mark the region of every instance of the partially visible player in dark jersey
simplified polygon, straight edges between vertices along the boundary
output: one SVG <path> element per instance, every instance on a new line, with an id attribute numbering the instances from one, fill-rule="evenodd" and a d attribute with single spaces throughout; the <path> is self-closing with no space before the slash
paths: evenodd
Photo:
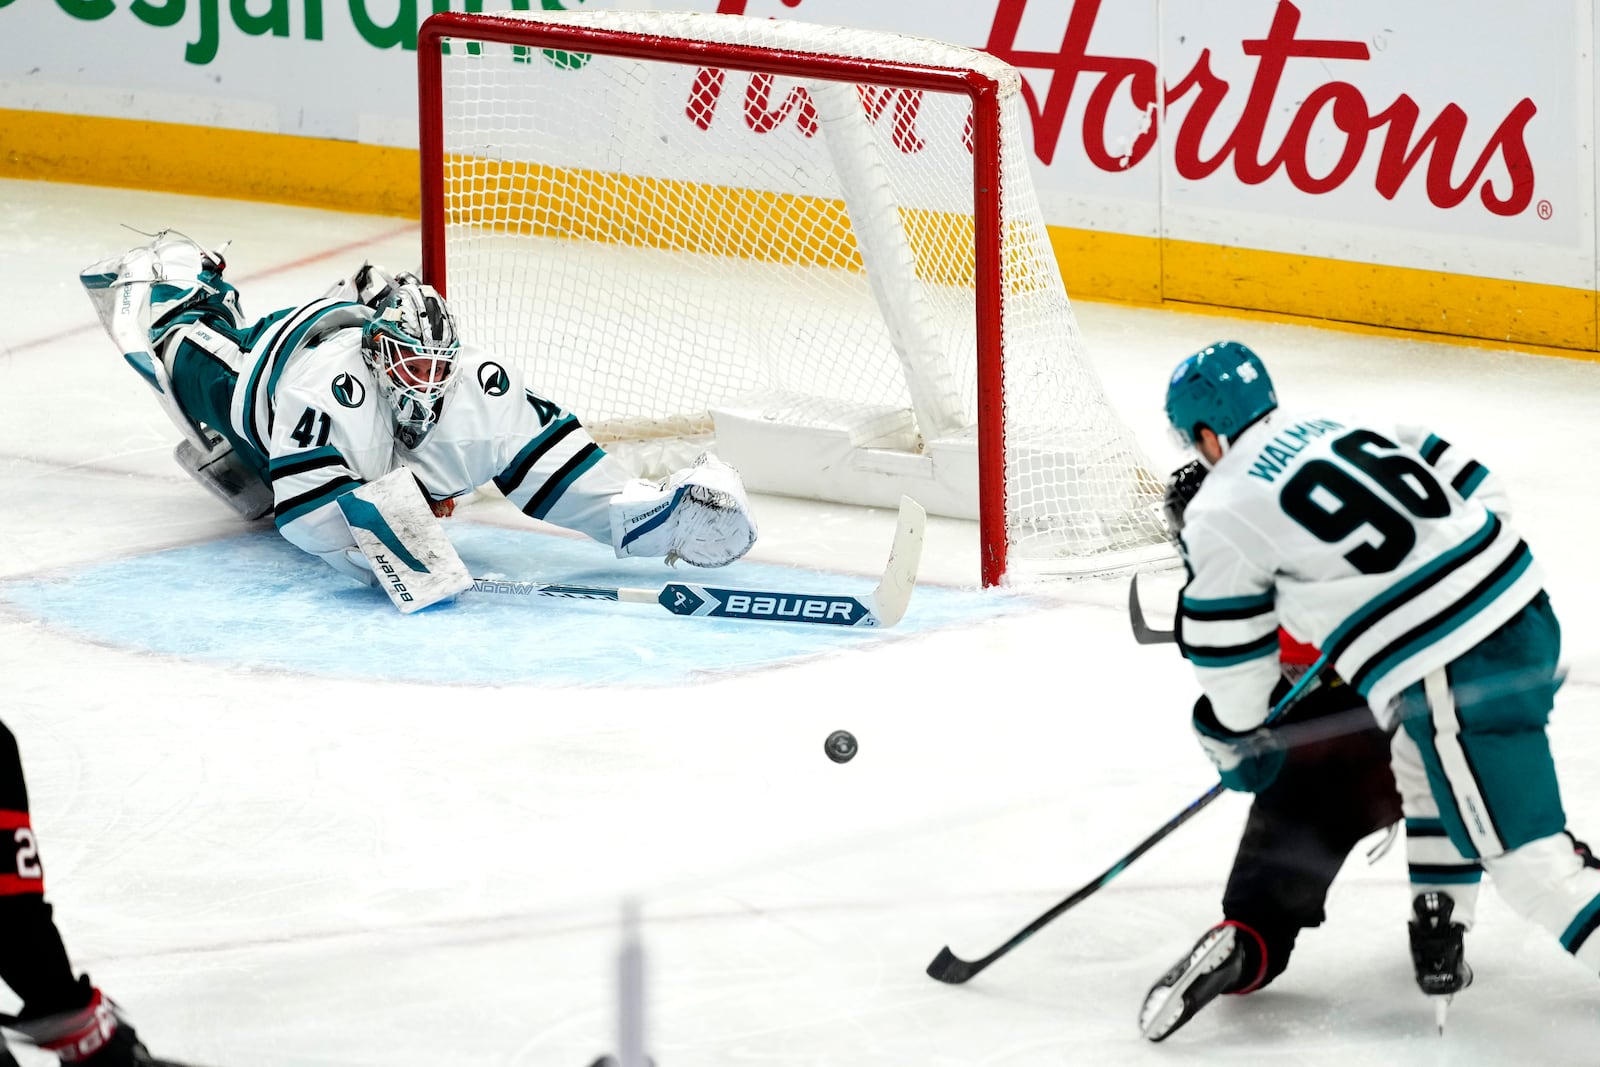
<path id="1" fill-rule="evenodd" d="M 45 895 L 44 871 L 31 822 L 28 796 L 17 743 L 12 733 L 0 723 L 0 828 L 10 846 L 0 848 L 0 978 L 23 1002 L 17 1020 L 10 1027 L 36 1045 L 57 1054 L 62 1063 L 98 1067 L 163 1067 L 167 1062 L 152 1058 L 131 1026 L 86 975 L 75 975 Z M 0 1067 L 14 1067 L 15 1061 L 0 1044 Z"/>

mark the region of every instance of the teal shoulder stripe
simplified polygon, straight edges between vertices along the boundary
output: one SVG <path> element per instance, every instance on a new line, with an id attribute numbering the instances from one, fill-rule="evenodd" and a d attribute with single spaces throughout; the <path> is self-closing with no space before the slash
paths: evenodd
<path id="1" fill-rule="evenodd" d="M 359 487 L 359 483 L 348 481 L 342 481 L 335 484 L 323 493 L 308 497 L 292 508 L 275 516 L 275 525 L 281 530 L 284 526 L 309 513 L 334 501 L 340 496 Z"/>
<path id="2" fill-rule="evenodd" d="M 579 463 L 574 466 L 560 482 L 553 486 L 547 484 L 544 490 L 544 500 L 531 514 L 533 518 L 542 520 L 561 498 L 574 481 L 600 461 L 606 453 L 597 447 Z"/>
<path id="3" fill-rule="evenodd" d="M 1429 832 L 1436 835 L 1443 835 L 1445 831 L 1442 818 L 1437 817 L 1405 817 L 1404 825 L 1407 832 Z"/>
<path id="4" fill-rule="evenodd" d="M 1454 565 L 1459 558 L 1479 551 L 1494 533 L 1497 526 L 1497 519 L 1491 513 L 1477 531 L 1455 548 L 1443 553 L 1401 582 L 1381 593 L 1356 610 L 1325 639 L 1321 647 L 1336 658 L 1342 651 L 1342 644 L 1352 631 L 1367 624 L 1369 620 L 1410 597 L 1415 589 L 1428 583 L 1441 571 Z"/>
<path id="5" fill-rule="evenodd" d="M 116 272 L 88 274 L 80 274 L 80 282 L 86 289 L 97 290 L 109 288 L 114 284 L 118 276 Z"/>
<path id="6" fill-rule="evenodd" d="M 252 348 L 266 330 L 291 314 L 296 309 L 292 308 L 285 308 L 268 314 L 251 326 L 244 334 L 241 346 L 246 349 Z"/>
<path id="7" fill-rule="evenodd" d="M 321 309 L 293 329 L 287 337 L 282 336 L 269 347 L 274 352 L 273 367 L 266 386 L 269 396 L 274 392 L 277 383 L 287 365 L 287 355 L 293 354 L 315 325 L 331 312 L 352 306 L 351 302 L 338 302 Z"/>
<path id="8" fill-rule="evenodd" d="M 1459 494 L 1464 498 L 1468 498 L 1489 474 L 1487 467 L 1480 466 L 1473 471 L 1458 489 Z"/>
<path id="9" fill-rule="evenodd" d="M 1356 687 L 1362 696 L 1368 696 L 1374 686 L 1397 666 L 1424 648 L 1446 637 L 1497 599 L 1527 571 L 1533 562 L 1532 552 L 1523 544 L 1517 556 L 1500 579 L 1470 601 L 1459 601 L 1433 620 L 1437 625 L 1420 626 L 1418 636 L 1376 663 L 1370 662 L 1360 668 L 1359 673 L 1366 675 Z"/>
<path id="10" fill-rule="evenodd" d="M 1263 594 L 1244 596 L 1206 599 L 1190 597 L 1186 595 L 1182 597 L 1182 607 L 1187 610 L 1202 613 L 1251 611 L 1261 611 L 1272 607 L 1275 601 L 1273 590 Z"/>

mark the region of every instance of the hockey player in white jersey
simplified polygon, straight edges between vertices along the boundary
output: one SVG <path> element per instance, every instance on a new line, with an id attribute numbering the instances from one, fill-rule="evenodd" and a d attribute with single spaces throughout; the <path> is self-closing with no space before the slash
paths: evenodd
<path id="1" fill-rule="evenodd" d="M 1509 524 L 1507 497 L 1487 468 L 1425 429 L 1359 421 L 1331 413 L 1282 411 L 1264 364 L 1249 348 L 1231 340 L 1210 346 L 1180 362 L 1169 381 L 1165 408 L 1174 435 L 1212 470 L 1186 511 L 1181 546 L 1189 577 L 1180 598 L 1178 637 L 1208 699 L 1198 706 L 1193 728 L 1225 779 L 1258 751 L 1279 674 L 1277 628 L 1322 650 L 1328 664 L 1366 699 L 1380 725 L 1393 729 L 1392 764 L 1407 821 L 1438 821 L 1461 856 L 1479 860 L 1512 909 L 1546 929 L 1587 968 L 1600 971 L 1600 870 L 1588 868 L 1569 838 L 1545 727 L 1558 683 L 1559 627 L 1530 550 Z M 1418 893 L 1412 903 L 1412 945 L 1423 990 L 1445 999 L 1471 981 L 1460 950 L 1462 930 L 1471 924 L 1476 886 L 1465 884 Z"/>
<path id="2" fill-rule="evenodd" d="M 617 556 L 649 556 L 719 567 L 744 555 L 757 534 L 737 472 L 709 455 L 662 483 L 633 479 L 593 441 L 574 416 L 525 386 L 516 368 L 460 341 L 452 312 L 438 293 L 411 275 L 392 276 L 367 264 L 315 301 L 247 322 L 234 287 L 223 279 L 223 259 L 180 234 L 165 230 L 149 243 L 85 269 L 81 278 L 112 337 L 186 437 L 176 455 L 186 470 L 249 519 L 270 513 L 285 539 L 353 578 L 371 584 L 374 577 L 337 502 L 342 496 L 403 466 L 414 474 L 437 514 L 449 514 L 455 499 L 491 481 L 527 515 L 581 532 L 613 548 Z"/>

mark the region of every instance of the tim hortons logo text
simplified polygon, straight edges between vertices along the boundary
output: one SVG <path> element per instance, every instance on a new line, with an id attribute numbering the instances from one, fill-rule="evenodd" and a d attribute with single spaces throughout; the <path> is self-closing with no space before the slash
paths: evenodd
<path id="1" fill-rule="evenodd" d="M 1075 0 L 1058 52 L 1022 50 L 1015 45 L 1029 0 L 999 0 L 985 50 L 1027 72 L 1044 71 L 1051 76 L 1042 97 L 1025 81 L 1023 91 L 1033 126 L 1035 155 L 1047 165 L 1056 157 L 1074 92 L 1088 92 L 1080 141 L 1086 158 L 1102 171 L 1119 172 L 1139 165 L 1156 145 L 1157 123 L 1148 120 L 1130 143 L 1114 151 L 1106 145 L 1108 118 L 1120 99 L 1151 116 L 1184 100 L 1188 107 L 1166 127 L 1179 177 L 1200 181 L 1227 166 L 1244 185 L 1259 185 L 1281 172 L 1299 191 L 1316 196 L 1342 187 L 1370 152 L 1378 153 L 1373 188 L 1389 200 L 1419 171 L 1429 201 L 1441 210 L 1456 207 L 1474 193 L 1495 216 L 1522 214 L 1534 199 L 1535 175 L 1525 133 L 1538 108 L 1530 98 L 1519 99 L 1480 148 L 1469 142 L 1469 115 L 1453 102 L 1426 122 L 1417 101 L 1405 92 L 1386 104 L 1371 102 L 1349 78 L 1359 77 L 1359 68 L 1338 65 L 1367 63 L 1372 53 L 1362 40 L 1299 38 L 1300 9 L 1289 0 L 1279 0 L 1264 38 L 1242 40 L 1236 47 L 1257 61 L 1250 84 L 1236 87 L 1212 72 L 1213 48 L 1205 48 L 1182 78 L 1161 80 L 1156 64 L 1148 59 L 1091 54 L 1088 45 L 1104 0 Z M 816 134 L 816 110 L 804 87 L 793 87 L 778 96 L 772 76 L 755 74 L 746 81 L 742 119 L 751 130 L 763 133 L 791 119 L 807 137 Z M 916 128 L 919 91 L 893 89 L 863 95 L 872 118 L 891 111 L 893 144 L 902 152 L 913 153 L 924 147 Z M 700 70 L 687 109 L 689 119 L 704 128 L 710 124 L 724 90 L 725 71 Z M 1308 150 L 1314 131 L 1331 125 L 1345 140 L 1337 160 L 1325 173 L 1313 173 Z M 1328 79 L 1291 104 L 1280 99 L 1281 83 L 1291 64 L 1327 72 Z M 1217 114 L 1235 91 L 1244 93 L 1235 125 L 1209 154 L 1203 146 L 1218 143 Z M 1271 144 L 1266 130 L 1271 116 L 1287 109 L 1294 115 L 1280 141 Z M 749 0 L 718 0 L 720 13 L 744 14 Z M 1457 167 L 1462 158 L 1474 158 L 1465 172 Z M 787 7 L 799 7 L 804 0 L 783 0 Z M 1495 178 L 1484 175 L 1498 161 Z"/>

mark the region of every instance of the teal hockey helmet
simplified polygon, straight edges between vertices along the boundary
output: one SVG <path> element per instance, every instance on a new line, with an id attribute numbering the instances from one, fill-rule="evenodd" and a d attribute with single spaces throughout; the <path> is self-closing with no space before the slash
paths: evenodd
<path id="1" fill-rule="evenodd" d="M 1236 341 L 1220 341 L 1189 356 L 1178 365 L 1170 379 L 1165 402 L 1166 415 L 1176 438 L 1184 447 L 1194 448 L 1196 427 L 1203 425 L 1230 442 L 1247 427 L 1277 407 L 1278 403 L 1274 388 L 1264 364 L 1250 348 Z"/>

